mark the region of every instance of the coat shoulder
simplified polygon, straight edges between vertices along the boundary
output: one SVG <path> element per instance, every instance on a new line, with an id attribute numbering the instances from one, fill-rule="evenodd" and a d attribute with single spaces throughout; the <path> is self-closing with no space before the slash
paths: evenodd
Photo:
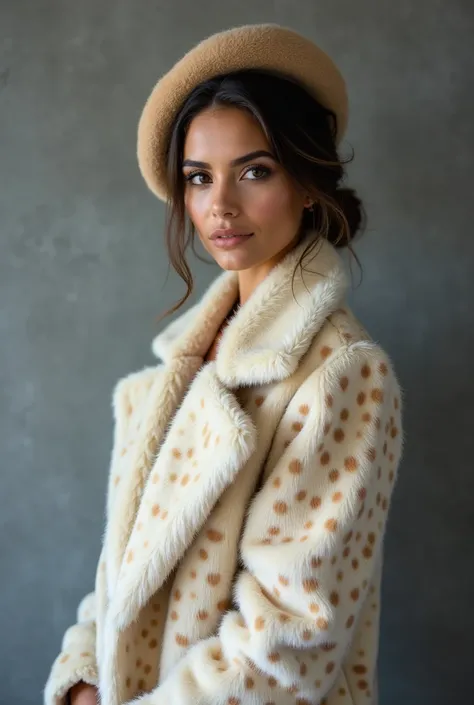
<path id="1" fill-rule="evenodd" d="M 369 363 L 381 365 L 383 370 L 387 369 L 394 384 L 399 387 L 399 384 L 393 362 L 385 349 L 374 339 L 352 311 L 348 305 L 342 305 L 327 318 L 314 338 L 304 360 L 300 374 L 300 384 L 305 386 L 318 385 L 321 373 L 337 374 L 344 369 L 349 369 L 354 365 Z"/>

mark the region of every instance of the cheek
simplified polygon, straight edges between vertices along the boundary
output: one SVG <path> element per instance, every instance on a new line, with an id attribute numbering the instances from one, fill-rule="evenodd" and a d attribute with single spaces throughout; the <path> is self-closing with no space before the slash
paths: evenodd
<path id="1" fill-rule="evenodd" d="M 255 221 L 263 224 L 270 223 L 287 224 L 294 221 L 298 216 L 303 205 L 300 206 L 299 200 L 293 191 L 287 184 L 277 183 L 261 191 L 258 198 L 253 201 L 252 208 Z"/>

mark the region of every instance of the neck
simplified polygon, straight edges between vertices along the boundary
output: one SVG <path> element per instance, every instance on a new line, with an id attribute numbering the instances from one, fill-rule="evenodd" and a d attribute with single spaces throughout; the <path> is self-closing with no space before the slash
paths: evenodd
<path id="1" fill-rule="evenodd" d="M 274 267 L 277 264 L 297 245 L 301 238 L 300 231 L 295 238 L 285 247 L 270 259 L 260 264 L 245 270 L 239 271 L 239 297 L 240 305 L 245 304 L 256 288 L 267 276 Z"/>

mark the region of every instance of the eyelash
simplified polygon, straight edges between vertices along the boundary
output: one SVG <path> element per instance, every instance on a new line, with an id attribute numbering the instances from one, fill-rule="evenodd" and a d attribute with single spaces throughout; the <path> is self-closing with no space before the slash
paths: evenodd
<path id="1" fill-rule="evenodd" d="M 269 176 L 273 172 L 270 168 L 266 166 L 257 164 L 248 167 L 244 173 L 246 175 L 249 171 L 256 170 L 263 172 L 263 175 L 260 177 L 251 180 L 259 181 Z M 185 176 L 185 181 L 189 183 L 190 186 L 204 186 L 208 184 L 196 184 L 192 183 L 192 179 L 193 179 L 198 175 L 203 175 L 207 176 L 206 172 L 200 171 L 194 171 Z"/>

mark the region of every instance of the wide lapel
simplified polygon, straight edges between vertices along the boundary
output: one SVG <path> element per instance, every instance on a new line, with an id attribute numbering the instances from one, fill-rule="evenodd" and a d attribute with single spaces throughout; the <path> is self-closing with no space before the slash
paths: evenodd
<path id="1" fill-rule="evenodd" d="M 140 504 L 147 479 L 159 446 L 163 439 L 168 425 L 191 381 L 202 363 L 202 358 L 189 357 L 172 359 L 167 365 L 159 365 L 153 373 L 147 373 L 149 387 L 144 400 L 135 412 L 127 407 L 131 406 L 127 386 L 137 384 L 134 378 L 140 374 L 127 378 L 120 383 L 114 395 L 114 406 L 116 430 L 108 492 L 107 521 L 104 540 L 107 558 L 106 567 L 109 600 L 113 598 L 125 552 Z M 135 428 L 127 429 L 127 416 L 134 418 Z"/>
<path id="2" fill-rule="evenodd" d="M 217 377 L 214 363 L 209 363 L 199 371 L 175 416 L 150 472 L 121 566 L 116 590 L 109 609 L 117 627 L 123 629 L 133 620 L 137 612 L 162 585 L 204 523 L 218 499 L 250 457 L 256 446 L 256 430 L 250 416 L 243 411 L 234 395 L 227 390 Z"/>

